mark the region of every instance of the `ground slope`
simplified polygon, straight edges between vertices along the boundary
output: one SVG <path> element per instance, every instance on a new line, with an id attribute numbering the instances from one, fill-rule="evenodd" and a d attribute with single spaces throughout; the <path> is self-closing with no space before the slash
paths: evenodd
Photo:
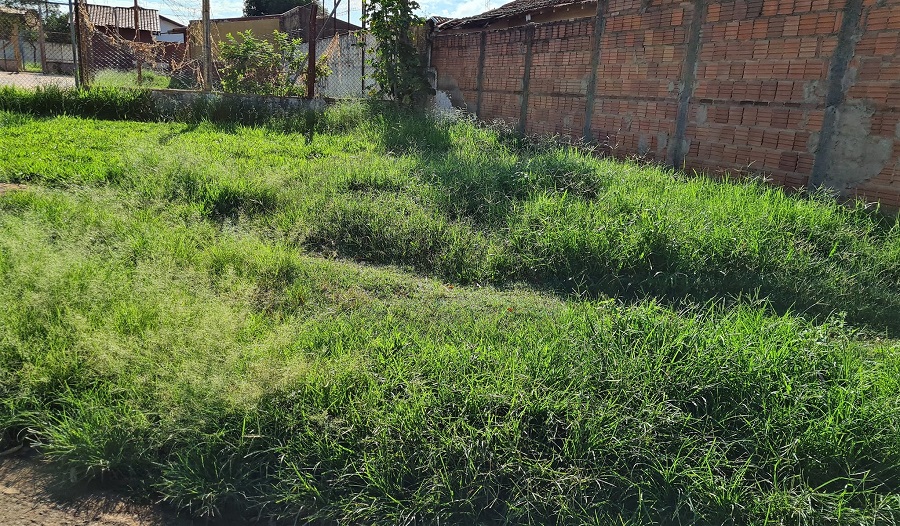
<path id="1" fill-rule="evenodd" d="M 525 145 L 497 130 L 351 106 L 335 107 L 303 134 L 278 130 L 0 115 L 0 181 L 27 185 L 0 195 L 0 424 L 9 445 L 26 439 L 77 480 L 104 478 L 197 515 L 243 514 L 287 520 L 362 523 L 760 523 L 840 524 L 896 522 L 900 511 L 900 353 L 893 339 L 898 333 L 900 229 L 894 221 L 863 210 L 797 197 L 753 183 L 734 184 L 677 176 L 655 168 L 597 159 L 569 147 Z"/>

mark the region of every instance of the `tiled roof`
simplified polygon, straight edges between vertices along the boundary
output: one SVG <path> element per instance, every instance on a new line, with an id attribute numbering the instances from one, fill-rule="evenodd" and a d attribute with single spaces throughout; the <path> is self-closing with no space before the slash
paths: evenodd
<path id="1" fill-rule="evenodd" d="M 84 4 L 88 12 L 89 19 L 94 26 L 103 27 L 115 27 L 123 29 L 134 29 L 134 7 L 115 7 L 102 5 Z M 160 33 L 158 10 L 139 8 L 139 30 L 155 33 Z"/>
<path id="2" fill-rule="evenodd" d="M 515 0 L 499 7 L 474 16 L 452 20 L 439 24 L 441 29 L 446 29 L 460 27 L 484 26 L 496 20 L 525 14 L 544 9 L 563 6 L 583 3 L 590 0 Z"/>

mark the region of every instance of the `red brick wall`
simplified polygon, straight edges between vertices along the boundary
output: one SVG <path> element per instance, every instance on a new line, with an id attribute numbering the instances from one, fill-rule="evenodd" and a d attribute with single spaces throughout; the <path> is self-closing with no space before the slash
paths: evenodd
<path id="1" fill-rule="evenodd" d="M 829 62 L 838 40 L 843 3 L 818 0 L 795 2 L 750 0 L 745 2 L 726 2 L 710 4 L 706 14 L 697 78 L 687 132 L 690 143 L 686 163 L 705 169 L 762 172 L 772 177 L 774 183 L 794 187 L 804 187 L 813 168 L 814 156 L 810 139 L 821 130 Z"/>
<path id="2" fill-rule="evenodd" d="M 438 89 L 448 93 L 454 105 L 474 113 L 477 96 L 476 87 L 476 79 L 478 72 L 480 41 L 480 35 L 476 33 L 462 34 L 441 36 L 439 45 L 432 45 L 431 58 L 432 64 L 441 64 L 444 71 L 438 78 Z"/>
<path id="3" fill-rule="evenodd" d="M 582 19 L 571 22 L 560 22 L 536 26 L 532 46 L 532 65 L 530 73 L 529 97 L 526 123 L 528 132 L 546 135 L 580 136 L 584 127 L 585 109 L 585 91 L 591 71 L 591 47 L 594 25 L 592 19 Z"/>
<path id="4" fill-rule="evenodd" d="M 861 23 L 864 31 L 855 49 L 856 53 L 851 65 L 851 73 L 856 78 L 848 91 L 846 105 L 853 107 L 862 106 L 865 110 L 862 123 L 864 130 L 870 133 L 869 139 L 858 154 L 867 158 L 877 157 L 875 165 L 880 164 L 881 156 L 887 156 L 887 161 L 879 172 L 852 189 L 855 195 L 864 196 L 900 207 L 900 0 L 895 0 L 882 3 L 871 0 L 867 0 Z"/>
<path id="5" fill-rule="evenodd" d="M 525 58 L 525 28 L 519 27 L 502 31 L 490 32 L 486 35 L 483 80 L 482 106 L 480 118 L 487 121 L 501 120 L 513 125 L 517 125 L 520 117 L 521 99 L 523 88 L 523 77 Z M 478 52 L 480 41 L 476 39 L 476 62 L 478 59 Z"/>
<path id="6" fill-rule="evenodd" d="M 642 9 L 641 2 L 629 0 L 611 0 L 609 7 L 609 13 L 600 44 L 600 62 L 598 68 L 595 95 L 596 99 L 591 126 L 595 137 L 601 143 L 606 142 L 614 153 L 643 155 L 656 160 L 665 160 L 674 130 L 678 97 L 692 4 L 669 0 L 657 1 Z"/>
<path id="7" fill-rule="evenodd" d="M 670 0 L 607 0 L 593 92 L 589 94 L 595 19 L 583 18 L 531 26 L 531 63 L 524 131 L 529 134 L 583 136 L 587 107 L 591 108 L 588 132 L 614 155 L 633 155 L 678 164 L 683 155 L 683 166 L 713 172 L 763 173 L 781 186 L 805 187 L 816 169 L 828 187 L 895 207 L 900 206 L 900 0 L 863 0 L 859 24 L 844 27 L 844 41 L 839 37 L 850 0 L 731 0 L 703 2 Z M 488 121 L 499 119 L 520 127 L 528 29 L 520 27 L 486 31 L 480 104 L 478 86 L 481 33 L 435 33 L 432 46 L 432 66 L 437 70 L 438 88 L 451 94 L 454 103 Z M 854 51 L 837 89 L 843 96 L 839 103 L 829 108 L 829 88 L 836 86 L 829 74 L 840 53 L 835 53 L 839 45 Z M 694 37 L 696 53 L 689 52 Z M 825 116 L 831 110 L 832 124 Z"/>

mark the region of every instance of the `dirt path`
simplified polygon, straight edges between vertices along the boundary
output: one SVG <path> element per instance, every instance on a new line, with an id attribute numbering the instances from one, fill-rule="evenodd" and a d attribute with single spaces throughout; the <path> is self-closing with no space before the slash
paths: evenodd
<path id="1" fill-rule="evenodd" d="M 195 522 L 176 517 L 170 512 L 155 506 L 140 505 L 109 492 L 86 487 L 77 488 L 59 484 L 57 478 L 31 454 L 27 457 L 15 456 L 0 457 L 0 525 L 5 526 L 191 526 L 208 523 L 204 521 Z"/>
<path id="2" fill-rule="evenodd" d="M 75 84 L 74 77 L 59 75 L 44 75 L 39 73 L 21 72 L 0 72 L 0 86 L 13 86 L 23 88 L 33 88 L 43 86 L 55 85 L 64 88 L 74 87 Z"/>
<path id="3" fill-rule="evenodd" d="M 20 190 L 25 189 L 24 185 L 8 183 L 0 183 L 0 194 L 4 194 L 2 193 L 13 190 Z"/>

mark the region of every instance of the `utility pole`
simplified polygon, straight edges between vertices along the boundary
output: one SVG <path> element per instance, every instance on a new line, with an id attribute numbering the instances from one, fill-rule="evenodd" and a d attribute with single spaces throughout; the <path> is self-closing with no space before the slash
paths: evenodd
<path id="1" fill-rule="evenodd" d="M 137 0 L 134 0 L 134 29 L 135 27 L 134 39 L 137 44 L 140 43 L 139 35 L 140 27 L 140 19 L 139 12 L 140 8 Z M 140 87 L 142 83 L 142 59 L 138 44 L 136 45 L 134 51 L 137 68 L 137 83 Z"/>
<path id="2" fill-rule="evenodd" d="M 212 54 L 211 45 L 210 22 L 210 0 L 202 0 L 202 14 L 203 36 L 203 91 L 210 91 L 211 87 L 211 70 Z"/>
<path id="3" fill-rule="evenodd" d="M 38 29 L 39 45 L 41 68 L 43 74 L 48 74 L 46 55 L 45 34 L 43 21 L 44 15 L 38 6 L 37 12 L 38 16 Z"/>
<path id="4" fill-rule="evenodd" d="M 72 48 L 73 69 L 74 69 L 76 89 L 81 87 L 81 82 L 79 62 L 78 40 L 76 36 L 76 31 L 77 23 L 76 18 L 77 16 L 75 8 L 73 8 L 73 0 L 68 0 L 70 27 L 70 37 Z"/>
<path id="5" fill-rule="evenodd" d="M 310 11 L 309 32 L 308 60 L 306 97 L 310 99 L 314 98 L 315 94 L 316 70 L 316 47 L 317 33 L 316 29 L 317 13 L 317 4 L 312 2 Z"/>
<path id="6" fill-rule="evenodd" d="M 361 29 L 360 33 L 362 40 L 360 48 L 361 50 L 361 96 L 366 96 L 366 85 L 365 78 L 366 70 L 365 66 L 367 37 L 366 28 L 366 7 L 365 0 L 361 0 Z"/>

